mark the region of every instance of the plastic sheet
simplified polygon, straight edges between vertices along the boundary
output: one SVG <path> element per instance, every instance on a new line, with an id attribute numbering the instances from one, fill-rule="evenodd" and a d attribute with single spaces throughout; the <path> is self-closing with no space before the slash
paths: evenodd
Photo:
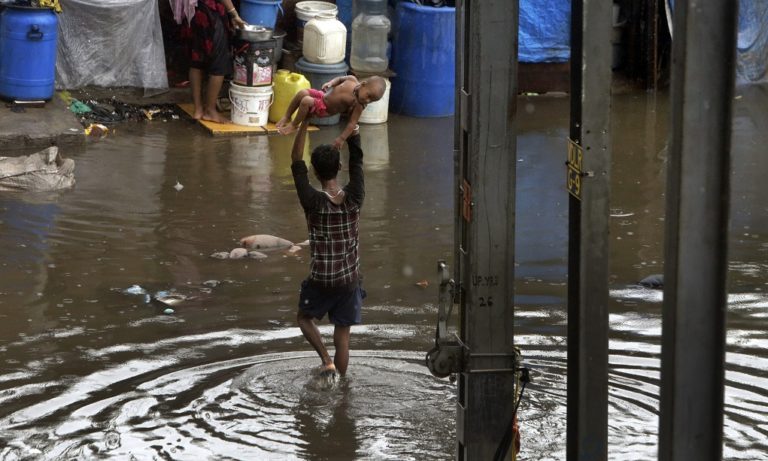
<path id="1" fill-rule="evenodd" d="M 519 61 L 532 63 L 545 62 L 562 62 L 570 60 L 570 28 L 571 0 L 519 0 L 519 49 L 518 53 Z"/>
<path id="2" fill-rule="evenodd" d="M 768 81 L 768 0 L 739 0 L 739 6 L 736 79 L 738 84 L 763 82 Z M 674 38 L 673 17 L 675 0 L 666 0 L 666 6 L 671 33 Z"/>
<path id="3" fill-rule="evenodd" d="M 144 88 L 146 94 L 155 94 L 167 91 L 168 85 L 158 0 L 61 0 L 63 10 L 59 18 L 59 42 L 57 50 L 56 75 L 56 89 L 74 89 L 88 86 L 111 87 L 131 87 Z"/>
<path id="4" fill-rule="evenodd" d="M 0 191 L 52 191 L 71 187 L 75 184 L 74 171 L 74 159 L 64 159 L 59 155 L 57 147 L 53 146 L 28 156 L 16 157 L 0 157 Z"/>

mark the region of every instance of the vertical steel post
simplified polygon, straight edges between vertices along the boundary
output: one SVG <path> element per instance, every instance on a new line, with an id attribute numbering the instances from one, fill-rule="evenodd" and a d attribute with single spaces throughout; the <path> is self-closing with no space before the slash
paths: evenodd
<path id="1" fill-rule="evenodd" d="M 461 322 L 460 338 L 466 346 L 465 368 L 459 376 L 457 414 L 457 458 L 461 460 L 492 460 L 509 427 L 513 415 L 516 361 L 514 351 L 514 241 L 516 142 L 515 118 L 517 90 L 517 52 L 518 0 L 458 0 L 457 5 L 457 101 L 456 131 L 459 199 L 457 210 L 457 245 L 456 262 Z"/>
<path id="2" fill-rule="evenodd" d="M 607 460 L 608 341 L 609 189 L 610 170 L 609 131 L 610 114 L 612 3 L 601 0 L 574 0 L 572 4 L 571 65 L 571 123 L 568 162 L 569 220 L 568 329 L 567 454 L 567 460 Z"/>
<path id="3" fill-rule="evenodd" d="M 664 461 L 681 460 L 720 460 L 722 456 L 725 326 L 729 194 L 731 118 L 734 81 L 738 2 L 730 0 L 677 0 L 675 4 L 671 114 L 671 144 L 668 169 L 665 262 L 665 283 L 663 320 L 659 459 Z"/>

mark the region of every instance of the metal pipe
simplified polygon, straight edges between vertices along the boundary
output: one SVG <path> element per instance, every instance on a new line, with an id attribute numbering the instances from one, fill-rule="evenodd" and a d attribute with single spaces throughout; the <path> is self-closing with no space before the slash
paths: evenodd
<path id="1" fill-rule="evenodd" d="M 608 233 L 610 166 L 610 116 L 612 3 L 598 0 L 573 0 L 572 5 L 571 76 L 571 140 L 568 158 L 569 222 L 568 333 L 567 447 L 566 454 L 568 461 L 607 460 L 608 405 L 608 293 L 609 237 Z"/>
<path id="2" fill-rule="evenodd" d="M 726 0 L 680 0 L 675 3 L 671 119 L 671 142 L 668 171 L 661 381 L 659 460 L 720 460 L 722 455 L 725 328 L 730 159 L 730 140 L 737 24 L 737 2 Z"/>
<path id="3" fill-rule="evenodd" d="M 457 413 L 457 459 L 476 460 L 492 460 L 511 425 L 515 397 L 514 350 L 514 259 L 516 127 L 518 0 L 459 0 L 456 5 L 457 19 L 457 38 L 462 43 L 457 48 L 457 82 L 456 147 L 457 171 L 456 188 L 460 190 L 456 209 L 457 249 L 455 253 L 461 323 L 460 340 L 472 353 L 466 357 L 466 369 L 459 375 Z M 493 282 L 472 284 L 478 277 Z"/>

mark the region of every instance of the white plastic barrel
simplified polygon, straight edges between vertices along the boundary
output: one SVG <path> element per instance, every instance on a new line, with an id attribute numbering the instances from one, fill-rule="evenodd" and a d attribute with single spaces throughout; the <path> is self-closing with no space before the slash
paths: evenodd
<path id="1" fill-rule="evenodd" d="M 267 126 L 269 110 L 273 100 L 273 92 L 272 85 L 266 86 L 256 86 L 252 87 L 239 85 L 231 82 L 229 92 L 231 104 L 231 119 L 233 123 L 246 126 Z"/>

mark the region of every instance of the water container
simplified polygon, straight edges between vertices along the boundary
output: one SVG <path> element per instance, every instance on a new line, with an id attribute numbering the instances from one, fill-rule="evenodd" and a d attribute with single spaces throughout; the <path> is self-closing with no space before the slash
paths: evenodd
<path id="1" fill-rule="evenodd" d="M 390 112 L 419 117 L 439 117 L 453 115 L 455 96 L 455 8 L 421 6 L 410 2 L 400 1 L 396 8 L 396 27 L 394 31 L 392 69 L 397 76 L 393 79 L 390 98 Z"/>
<path id="2" fill-rule="evenodd" d="M 345 57 L 346 43 L 346 38 L 347 32 L 345 26 L 330 13 L 321 13 L 308 21 L 304 29 L 304 38 L 302 48 L 304 58 L 309 62 L 319 64 L 334 64 L 343 61 Z"/>
<path id="3" fill-rule="evenodd" d="M 50 8 L 31 8 L 7 6 L 0 14 L 0 96 L 16 100 L 48 100 L 52 98 L 54 91 L 58 17 Z"/>
<path id="4" fill-rule="evenodd" d="M 229 95 L 231 103 L 231 120 L 235 124 L 247 126 L 266 126 L 268 121 L 268 115 L 273 99 L 273 91 L 272 86 L 261 86 L 255 87 L 241 86 L 231 82 L 229 89 Z"/>
<path id="5" fill-rule="evenodd" d="M 337 16 L 338 12 L 337 6 L 333 3 L 322 1 L 307 0 L 296 3 L 295 5 L 297 40 L 299 43 L 303 43 L 303 38 L 304 28 L 307 22 L 316 16 L 321 13 L 328 13 Z"/>
<path id="6" fill-rule="evenodd" d="M 274 84 L 274 101 L 269 111 L 269 121 L 273 122 L 277 122 L 283 117 L 289 106 L 292 99 L 299 90 L 311 88 L 311 84 L 304 75 L 297 73 L 293 73 L 285 69 L 280 69 L 275 74 L 273 78 Z"/>
<path id="7" fill-rule="evenodd" d="M 252 86 L 270 85 L 272 82 L 272 75 L 276 45 L 276 39 L 264 41 L 254 41 L 254 42 L 242 40 L 235 42 L 234 63 L 234 71 L 233 80 L 237 85 Z"/>
<path id="8" fill-rule="evenodd" d="M 241 0 L 240 9 L 240 15 L 246 23 L 254 25 L 261 25 L 274 30 L 279 10 L 282 14 L 281 0 Z"/>
<path id="9" fill-rule="evenodd" d="M 355 71 L 370 72 L 385 72 L 389 66 L 389 61 L 387 55 L 387 40 L 391 25 L 390 21 L 386 15 L 387 4 L 385 0 L 358 0 L 360 12 L 354 19 L 352 23 L 352 37 L 351 41 L 352 49 L 350 55 L 350 65 Z"/>
<path id="10" fill-rule="evenodd" d="M 333 64 L 316 64 L 308 62 L 304 58 L 300 58 L 296 63 L 296 69 L 308 78 L 312 88 L 320 90 L 323 84 L 337 77 L 346 75 L 349 68 L 344 62 Z M 334 125 L 339 123 L 340 118 L 340 114 L 336 114 L 328 117 L 313 117 L 311 122 L 317 125 Z"/>

